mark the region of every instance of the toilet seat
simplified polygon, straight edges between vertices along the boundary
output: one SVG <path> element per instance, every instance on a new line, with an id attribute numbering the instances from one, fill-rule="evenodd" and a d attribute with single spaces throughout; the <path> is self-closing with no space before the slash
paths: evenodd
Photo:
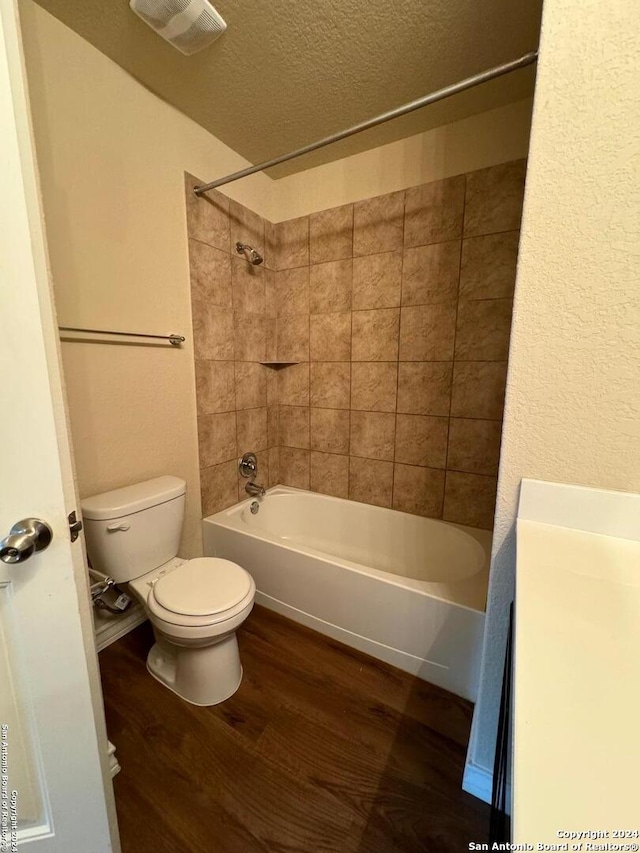
<path id="1" fill-rule="evenodd" d="M 217 558 L 197 558 L 186 561 L 158 579 L 149 590 L 147 605 L 151 616 L 165 623 L 178 626 L 197 628 L 231 620 L 253 603 L 255 584 L 252 577 L 241 567 L 230 561 Z"/>
<path id="2" fill-rule="evenodd" d="M 215 558 L 196 558 L 187 561 L 171 572 L 160 578 L 153 586 L 153 594 L 157 603 L 164 608 L 180 615 L 193 616 L 208 616 L 232 609 L 246 596 L 250 587 L 249 574 L 237 564 L 227 560 Z"/>

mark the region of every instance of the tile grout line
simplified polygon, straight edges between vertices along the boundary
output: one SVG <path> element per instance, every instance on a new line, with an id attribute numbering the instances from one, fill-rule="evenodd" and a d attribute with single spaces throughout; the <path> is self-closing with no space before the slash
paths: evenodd
<path id="1" fill-rule="evenodd" d="M 467 190 L 467 177 L 465 173 L 463 177 L 464 183 L 460 240 L 460 253 L 458 261 L 458 267 L 453 342 L 452 348 L 451 377 L 449 392 L 449 412 L 447 426 L 447 441 L 445 461 L 445 472 L 442 495 L 442 511 L 441 518 L 444 518 L 447 487 L 449 454 L 449 444 L 451 428 L 451 417 L 456 355 L 456 346 L 458 326 L 458 319 L 460 300 L 460 287 L 462 264 L 462 259 L 464 247 L 464 230 L 466 210 Z"/>
<path id="2" fill-rule="evenodd" d="M 392 476 L 391 503 L 391 508 L 395 507 L 397 441 L 398 429 L 399 382 L 400 364 L 400 348 L 402 328 L 402 300 L 404 289 L 404 266 L 406 251 L 405 241 L 406 231 L 406 205 L 407 195 L 405 189 L 402 198 L 402 238 L 401 245 L 400 294 L 399 298 L 400 304 L 398 308 L 398 330 L 397 347 L 396 380 L 395 418 L 394 437 L 393 467 Z"/>
<path id="3" fill-rule="evenodd" d="M 307 431 L 309 448 L 307 452 L 308 482 L 308 487 L 311 491 L 311 431 L 310 412 L 311 408 L 310 403 L 311 359 L 311 304 L 310 281 L 311 251 L 310 218 L 306 216 L 306 239 L 308 250 L 308 261 L 306 278 L 307 282 L 308 306 L 308 320 L 307 324 L 308 334 L 308 350 L 307 393 L 306 397 L 307 403 Z"/>
<path id="4" fill-rule="evenodd" d="M 355 203 L 352 206 L 352 224 L 351 257 L 350 312 L 350 347 L 349 370 L 349 382 L 348 449 L 347 476 L 347 499 L 351 499 L 351 445 L 352 423 L 352 392 L 353 370 L 353 339 L 354 287 L 354 269 L 355 247 Z"/>

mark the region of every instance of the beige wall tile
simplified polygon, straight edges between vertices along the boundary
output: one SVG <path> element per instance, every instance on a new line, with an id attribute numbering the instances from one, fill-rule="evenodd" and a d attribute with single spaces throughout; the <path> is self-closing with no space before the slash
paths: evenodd
<path id="1" fill-rule="evenodd" d="M 349 430 L 350 414 L 348 410 L 344 410 L 317 408 L 310 408 L 310 445 L 312 450 L 343 454 L 349 454 Z"/>
<path id="2" fill-rule="evenodd" d="M 365 503 L 386 507 L 391 507 L 392 503 L 393 483 L 393 462 L 376 460 L 349 457 L 349 499 Z"/>
<path id="3" fill-rule="evenodd" d="M 278 306 L 277 303 L 276 278 L 276 271 L 264 268 L 263 273 L 264 286 L 265 304 L 265 317 L 270 318 L 276 318 Z"/>
<path id="4" fill-rule="evenodd" d="M 501 432 L 501 425 L 500 421 L 452 418 L 450 422 L 447 462 L 447 467 L 451 470 L 497 476 L 499 460 Z"/>
<path id="5" fill-rule="evenodd" d="M 228 308 L 232 308 L 231 273 L 231 264 L 228 252 L 217 249 L 199 241 L 189 239 L 190 278 L 192 299 L 206 302 L 211 305 L 217 305 Z"/>
<path id="6" fill-rule="evenodd" d="M 185 174 L 187 210 L 187 224 L 189 236 L 229 253 L 230 228 L 229 221 L 229 199 L 217 191 L 208 192 L 206 196 L 196 197 L 193 192 L 193 188 L 203 182 Z"/>
<path id="7" fill-rule="evenodd" d="M 395 412 L 397 396 L 397 381 L 398 367 L 397 362 L 353 362 L 351 374 L 351 408 L 357 410 Z"/>
<path id="8" fill-rule="evenodd" d="M 398 374 L 398 411 L 403 413 L 442 416 L 448 416 L 450 407 L 452 375 L 453 366 L 451 362 L 400 362 Z"/>
<path id="9" fill-rule="evenodd" d="M 263 255 L 265 249 L 265 231 L 264 220 L 257 214 L 234 200 L 230 200 L 229 209 L 230 243 L 229 250 L 232 256 L 237 255 L 235 247 L 236 242 L 247 243 Z"/>
<path id="10" fill-rule="evenodd" d="M 310 456 L 310 489 L 313 491 L 346 499 L 348 495 L 349 467 L 349 460 L 348 456 L 317 452 L 311 451 Z"/>
<path id="11" fill-rule="evenodd" d="M 309 363 L 301 363 L 303 364 L 292 365 L 282 368 L 277 372 L 278 382 L 278 397 L 280 404 L 298 406 L 309 406 Z"/>
<path id="12" fill-rule="evenodd" d="M 236 503 L 238 499 L 237 482 L 237 464 L 235 459 L 224 463 L 201 469 L 200 474 L 203 517 L 206 517 L 222 510 Z"/>
<path id="13" fill-rule="evenodd" d="M 503 412 L 507 366 L 505 362 L 457 362 L 454 366 L 451 406 L 451 416 L 456 417 L 501 420 Z"/>
<path id="14" fill-rule="evenodd" d="M 310 237 L 310 260 L 312 264 L 352 257 L 353 253 L 353 205 L 349 204 L 313 214 L 309 217 Z"/>
<path id="15" fill-rule="evenodd" d="M 266 356 L 266 325 L 268 321 L 262 315 L 254 314 L 234 313 L 234 352 L 236 361 L 263 361 Z"/>
<path id="16" fill-rule="evenodd" d="M 274 226 L 277 251 L 276 268 L 280 270 L 304 266 L 309 264 L 309 220 L 307 216 L 278 223 Z"/>
<path id="17" fill-rule="evenodd" d="M 264 319 L 265 338 L 264 349 L 264 360 L 272 362 L 276 362 L 278 358 L 277 339 L 277 319 L 269 317 Z"/>
<path id="18" fill-rule="evenodd" d="M 512 298 L 514 292 L 519 241 L 519 231 L 512 231 L 467 239 L 463 241 L 460 283 L 460 299 L 483 299 Z"/>
<path id="19" fill-rule="evenodd" d="M 354 204 L 354 227 L 353 250 L 354 256 L 368 255 L 381 252 L 391 251 L 402 247 L 403 242 L 404 190 L 365 200 Z"/>
<path id="20" fill-rule="evenodd" d="M 404 251 L 402 278 L 402 306 L 442 304 L 455 304 L 457 298 L 460 261 L 460 240 L 410 248 Z"/>
<path id="21" fill-rule="evenodd" d="M 351 364 L 347 362 L 311 362 L 310 369 L 310 402 L 312 406 L 321 407 L 349 409 L 350 403 Z"/>
<path id="22" fill-rule="evenodd" d="M 279 482 L 284 485 L 288 485 L 296 488 L 309 489 L 310 460 L 310 451 L 285 447 L 281 447 L 279 453 Z"/>
<path id="23" fill-rule="evenodd" d="M 267 398 L 267 406 L 276 406 L 279 401 L 278 385 L 279 383 L 278 370 L 274 368 L 270 367 L 265 369 L 266 392 Z"/>
<path id="24" fill-rule="evenodd" d="M 301 315 L 299 316 L 281 317 L 277 318 L 277 346 L 278 360 L 283 362 L 308 361 L 309 357 L 309 315 Z"/>
<path id="25" fill-rule="evenodd" d="M 304 449 L 309 449 L 309 407 L 279 406 L 279 439 L 282 446 Z"/>
<path id="26" fill-rule="evenodd" d="M 404 361 L 447 361 L 452 359 L 454 345 L 456 314 L 455 306 L 441 305 L 429 305 L 402 308 L 400 330 L 400 359 Z"/>
<path id="27" fill-rule="evenodd" d="M 361 309 L 395 307 L 400 305 L 402 273 L 402 252 L 397 251 L 356 258 L 353 261 L 353 309 Z"/>
<path id="28" fill-rule="evenodd" d="M 460 301 L 458 308 L 455 353 L 455 360 L 502 361 L 507 360 L 512 316 L 512 302 L 508 298 L 476 301 Z"/>
<path id="29" fill-rule="evenodd" d="M 310 318 L 310 344 L 311 360 L 316 361 L 349 361 L 351 356 L 351 312 L 341 312 L 340 313 L 312 314 Z"/>
<path id="30" fill-rule="evenodd" d="M 400 309 L 396 308 L 361 311 L 354 311 L 352 315 L 352 357 L 354 361 L 388 361 L 397 360 L 400 322 Z"/>
<path id="31" fill-rule="evenodd" d="M 228 361 L 234 359 L 234 327 L 233 310 L 210 305 L 197 301 L 192 301 L 192 311 L 195 357 L 202 360 L 219 360 Z"/>
<path id="32" fill-rule="evenodd" d="M 267 412 L 267 429 L 268 447 L 270 448 L 279 446 L 279 405 L 273 405 L 268 407 Z"/>
<path id="33" fill-rule="evenodd" d="M 405 211 L 404 247 L 423 245 L 459 239 L 462 233 L 465 186 L 465 176 L 459 176 L 411 188 L 406 191 Z"/>
<path id="34" fill-rule="evenodd" d="M 237 411 L 237 457 L 249 451 L 257 452 L 267 449 L 268 445 L 267 412 L 266 407 Z"/>
<path id="35" fill-rule="evenodd" d="M 526 169 L 526 160 L 518 160 L 469 173 L 467 176 L 464 223 L 464 237 L 519 229 L 520 225 L 522 210 Z"/>
<path id="36" fill-rule="evenodd" d="M 277 316 L 282 317 L 309 314 L 309 267 L 299 267 L 275 272 L 276 282 Z"/>
<path id="37" fill-rule="evenodd" d="M 265 288 L 263 274 L 264 268 L 249 264 L 244 258 L 234 257 L 231 260 L 231 273 L 233 304 L 234 310 L 239 313 L 265 315 Z"/>
<path id="38" fill-rule="evenodd" d="M 277 226 L 267 220 L 264 220 L 264 267 L 270 271 L 278 269 L 277 262 Z"/>
<path id="39" fill-rule="evenodd" d="M 393 413 L 354 411 L 351 414 L 351 423 L 349 455 L 369 458 L 393 461 L 394 457 L 395 423 L 397 417 Z"/>
<path id="40" fill-rule="evenodd" d="M 197 360 L 195 364 L 197 409 L 199 415 L 221 412 L 234 411 L 236 407 L 235 402 L 235 375 L 233 362 L 209 361 L 201 361 Z"/>
<path id="41" fill-rule="evenodd" d="M 444 510 L 443 516 L 445 520 L 460 524 L 487 529 L 491 529 L 493 525 L 496 496 L 497 478 L 493 477 L 447 471 Z"/>
<path id="42" fill-rule="evenodd" d="M 395 464 L 394 469 L 393 502 L 393 508 L 405 512 L 433 518 L 442 518 L 445 477 L 445 471 L 401 464 Z"/>
<path id="43" fill-rule="evenodd" d="M 209 467 L 216 464 L 236 458 L 236 413 L 232 412 L 205 415 L 198 417 L 198 432 L 200 463 L 202 467 Z"/>
<path id="44" fill-rule="evenodd" d="M 266 368 L 261 364 L 250 362 L 236 362 L 235 368 L 236 380 L 236 405 L 237 409 L 261 408 L 267 406 L 266 389 Z"/>
<path id="45" fill-rule="evenodd" d="M 441 469 L 446 467 L 447 453 L 448 419 L 444 417 L 438 417 L 403 414 L 399 414 L 397 418 L 395 448 L 395 462 Z"/>
<path id="46" fill-rule="evenodd" d="M 269 470 L 269 479 L 268 484 L 270 488 L 276 485 L 280 484 L 279 465 L 279 447 L 273 447 L 268 450 Z"/>
<path id="47" fill-rule="evenodd" d="M 353 268 L 353 263 L 351 258 L 312 265 L 310 269 L 310 313 L 325 313 L 347 311 L 351 309 L 351 303 Z"/>

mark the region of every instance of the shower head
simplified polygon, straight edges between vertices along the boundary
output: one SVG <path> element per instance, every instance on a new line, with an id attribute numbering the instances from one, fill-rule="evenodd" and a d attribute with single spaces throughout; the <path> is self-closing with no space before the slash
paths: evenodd
<path id="1" fill-rule="evenodd" d="M 236 250 L 238 254 L 245 254 L 246 257 L 249 263 L 253 265 L 259 265 L 263 263 L 263 258 L 254 248 L 247 244 L 240 242 L 236 242 Z"/>

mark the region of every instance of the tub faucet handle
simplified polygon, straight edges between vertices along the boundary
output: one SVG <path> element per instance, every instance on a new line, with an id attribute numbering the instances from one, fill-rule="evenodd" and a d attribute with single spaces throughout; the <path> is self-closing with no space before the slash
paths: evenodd
<path id="1" fill-rule="evenodd" d="M 256 454 L 252 452 L 246 452 L 239 461 L 239 472 L 243 477 L 248 479 L 256 476 L 258 472 L 258 466 Z"/>

